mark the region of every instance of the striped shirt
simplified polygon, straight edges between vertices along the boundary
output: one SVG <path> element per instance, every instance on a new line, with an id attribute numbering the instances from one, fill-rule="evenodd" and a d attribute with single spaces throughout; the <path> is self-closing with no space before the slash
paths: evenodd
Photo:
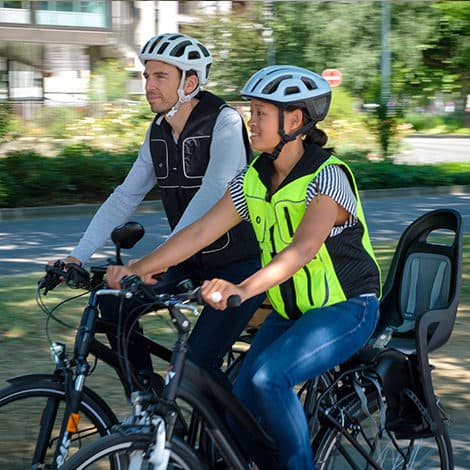
<path id="1" fill-rule="evenodd" d="M 356 199 L 347 176 L 343 170 L 337 165 L 329 165 L 322 169 L 310 183 L 307 188 L 305 201 L 307 206 L 318 194 L 327 195 L 335 201 L 349 213 L 349 217 L 343 225 L 333 227 L 330 233 L 331 238 L 341 233 L 344 229 L 357 224 L 356 209 Z M 250 221 L 247 203 L 243 191 L 243 181 L 248 167 L 247 165 L 229 184 L 229 189 L 235 208 L 243 220 Z"/>

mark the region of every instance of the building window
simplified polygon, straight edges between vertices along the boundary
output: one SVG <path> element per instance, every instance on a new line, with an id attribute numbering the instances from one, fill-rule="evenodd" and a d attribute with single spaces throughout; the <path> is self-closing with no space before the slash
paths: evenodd
<path id="1" fill-rule="evenodd" d="M 48 1 L 38 1 L 36 9 L 36 23 L 40 25 L 60 26 L 64 26 L 86 28 L 110 28 L 110 20 L 108 12 L 108 5 L 109 1 L 105 0 L 85 1 L 72 1 L 50 0 Z"/>
<path id="2" fill-rule="evenodd" d="M 25 0 L 21 1 L 0 1 L 0 23 L 27 24 L 30 22 L 30 12 L 28 4 Z"/>
<path id="3" fill-rule="evenodd" d="M 7 63 L 7 59 L 3 57 L 0 57 L 0 101 L 5 101 L 8 97 L 8 78 Z"/>
<path id="4" fill-rule="evenodd" d="M 56 10 L 59 11 L 70 12 L 74 10 L 72 1 L 57 1 L 56 4 Z"/>
<path id="5" fill-rule="evenodd" d="M 10 90 L 10 99 L 16 99 L 20 100 L 27 99 L 42 99 L 43 91 L 42 85 L 43 81 L 41 73 L 32 67 L 15 61 L 10 61 L 9 65 L 8 78 Z"/>
<path id="6" fill-rule="evenodd" d="M 20 0 L 16 0 L 18 1 L 6 1 L 0 2 L 4 8 L 13 8 L 18 9 L 23 8 L 23 2 Z"/>

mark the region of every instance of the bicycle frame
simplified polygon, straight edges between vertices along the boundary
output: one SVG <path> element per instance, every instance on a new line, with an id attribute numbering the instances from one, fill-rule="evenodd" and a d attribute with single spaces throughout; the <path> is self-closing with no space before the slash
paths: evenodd
<path id="1" fill-rule="evenodd" d="M 73 355 L 69 357 L 64 343 L 53 343 L 51 348 L 55 364 L 53 374 L 31 374 L 18 376 L 7 379 L 10 384 L 20 384 L 29 381 L 35 383 L 55 382 L 63 385 L 66 399 L 66 410 L 63 417 L 54 457 L 55 464 L 59 467 L 65 462 L 72 437 L 77 430 L 80 417 L 78 411 L 84 393 L 103 409 L 111 422 L 115 424 L 119 422 L 113 411 L 101 397 L 85 385 L 86 380 L 91 370 L 88 360 L 90 354 L 114 369 L 123 387 L 125 396 L 129 398 L 132 391 L 120 357 L 118 353 L 96 338 L 96 334 L 106 334 L 117 335 L 119 327 L 114 323 L 105 321 L 99 317 L 97 306 L 98 300 L 96 293 L 103 280 L 105 268 L 101 267 L 92 268 L 93 276 L 91 283 L 92 287 L 87 304 L 83 311 L 79 327 L 76 334 L 73 350 Z M 43 462 L 50 442 L 52 425 L 56 420 L 58 409 L 58 402 L 50 402 L 44 407 L 37 440 L 35 444 L 32 463 Z M 166 362 L 170 362 L 171 350 L 138 331 L 132 330 L 128 336 L 149 350 L 151 354 Z"/>
<path id="2" fill-rule="evenodd" d="M 178 334 L 177 340 L 173 349 L 165 386 L 162 395 L 156 402 L 156 410 L 150 411 L 153 416 L 163 416 L 166 426 L 166 440 L 171 439 L 176 419 L 177 399 L 182 399 L 195 410 L 196 420 L 202 416 L 205 429 L 215 444 L 218 450 L 231 469 L 247 469 L 247 459 L 226 423 L 224 412 L 229 413 L 252 437 L 255 443 L 274 465 L 276 461 L 276 453 L 274 443 L 250 413 L 238 400 L 232 392 L 221 385 L 207 372 L 190 361 L 187 357 L 187 341 L 190 329 L 190 323 L 181 310 L 191 308 L 186 304 L 170 302 L 163 306 L 167 308 Z M 134 400 L 140 404 L 141 397 L 138 391 Z M 140 281 L 135 281 L 137 287 Z M 189 440 L 195 437 L 190 435 Z"/>
<path id="3" fill-rule="evenodd" d="M 243 470 L 248 468 L 248 458 L 225 420 L 227 414 L 236 421 L 263 455 L 265 464 L 275 468 L 277 463 L 276 448 L 274 442 L 245 407 L 232 392 L 221 385 L 205 371 L 187 359 L 187 341 L 190 324 L 181 311 L 189 306 L 169 303 L 166 307 L 178 332 L 178 337 L 174 347 L 164 390 L 162 396 L 156 401 L 149 400 L 147 411 L 142 412 L 141 405 L 147 398 L 137 393 L 134 399 L 136 422 L 141 424 L 142 432 L 149 432 L 148 424 L 155 421 L 159 424 L 153 428 L 155 448 L 163 449 L 161 439 L 168 441 L 172 439 L 176 417 L 177 399 L 182 399 L 193 408 L 193 419 L 200 422 L 226 464 L 230 468 Z M 368 366 L 352 367 L 339 374 L 329 370 L 325 375 L 328 386 L 318 397 L 318 380 L 313 380 L 308 393 L 312 394 L 305 399 L 314 410 L 311 417 L 315 421 L 319 415 L 327 420 L 330 426 L 334 426 L 343 434 L 374 469 L 381 470 L 379 465 L 345 430 L 342 423 L 329 414 L 325 404 L 335 406 L 336 397 L 342 390 L 342 386 L 349 387 L 352 376 L 365 377 L 364 372 L 372 367 Z M 197 442 L 198 423 L 193 422 L 188 441 L 193 448 Z M 163 436 L 161 430 L 162 417 L 166 427 Z M 131 423 L 134 431 L 137 423 Z M 137 286 L 139 281 L 134 281 Z"/>

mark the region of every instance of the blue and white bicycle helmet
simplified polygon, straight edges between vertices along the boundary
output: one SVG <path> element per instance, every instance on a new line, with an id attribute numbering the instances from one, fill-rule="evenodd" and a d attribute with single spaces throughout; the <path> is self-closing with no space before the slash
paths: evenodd
<path id="1" fill-rule="evenodd" d="M 178 90 L 177 90 L 179 99 L 165 115 L 169 117 L 173 117 L 179 109 L 180 104 L 190 100 L 200 91 L 200 85 L 204 85 L 208 81 L 209 72 L 212 61 L 211 55 L 207 48 L 195 39 L 189 36 L 177 33 L 166 33 L 152 37 L 143 47 L 138 57 L 144 66 L 148 60 L 161 61 L 173 65 L 182 71 L 182 74 Z M 199 83 L 197 87 L 188 95 L 184 95 L 184 85 L 186 77 L 186 72 L 190 70 L 195 71 L 198 77 Z"/>
<path id="2" fill-rule="evenodd" d="M 242 97 L 246 99 L 258 99 L 275 104 L 279 109 L 279 133 L 281 140 L 269 157 L 271 161 L 275 160 L 279 155 L 283 147 L 286 143 L 294 140 L 300 135 L 306 132 L 313 127 L 315 123 L 324 119 L 328 112 L 331 100 L 331 89 L 327 81 L 318 74 L 296 66 L 275 65 L 266 67 L 255 73 L 247 82 L 241 91 Z M 292 134 L 288 135 L 284 133 L 284 110 L 291 106 L 306 109 L 311 121 L 306 123 Z"/>
<path id="3" fill-rule="evenodd" d="M 313 121 L 322 121 L 326 116 L 329 109 L 331 98 L 331 88 L 327 81 L 321 76 L 306 69 L 294 66 L 274 65 L 262 69 L 254 74 L 247 82 L 241 91 L 242 98 L 249 99 L 254 98 L 270 102 L 283 109 L 290 105 L 304 107 Z"/>
<path id="4" fill-rule="evenodd" d="M 197 73 L 201 86 L 207 82 L 212 61 L 211 55 L 207 48 L 195 39 L 189 36 L 177 33 L 166 33 L 152 37 L 143 47 L 139 55 L 139 58 L 143 65 L 147 60 L 156 60 L 171 64 L 183 71 L 193 70 Z"/>

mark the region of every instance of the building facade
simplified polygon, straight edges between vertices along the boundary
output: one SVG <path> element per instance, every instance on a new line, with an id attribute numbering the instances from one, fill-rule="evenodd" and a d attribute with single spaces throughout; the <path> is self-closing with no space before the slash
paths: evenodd
<path id="1" fill-rule="evenodd" d="M 29 108 L 41 105 L 86 105 L 91 74 L 100 60 L 114 58 L 124 59 L 123 64 L 131 73 L 128 92 L 133 93 L 142 93 L 141 65 L 136 56 L 143 43 L 154 34 L 179 31 L 179 24 L 193 21 L 195 15 L 205 15 L 217 12 L 230 12 L 232 1 L 177 1 L 95 0 L 91 1 L 77 0 L 70 1 L 54 0 L 28 0 L 6 1 L 0 0 L 0 101 L 10 101 L 27 118 Z"/>

